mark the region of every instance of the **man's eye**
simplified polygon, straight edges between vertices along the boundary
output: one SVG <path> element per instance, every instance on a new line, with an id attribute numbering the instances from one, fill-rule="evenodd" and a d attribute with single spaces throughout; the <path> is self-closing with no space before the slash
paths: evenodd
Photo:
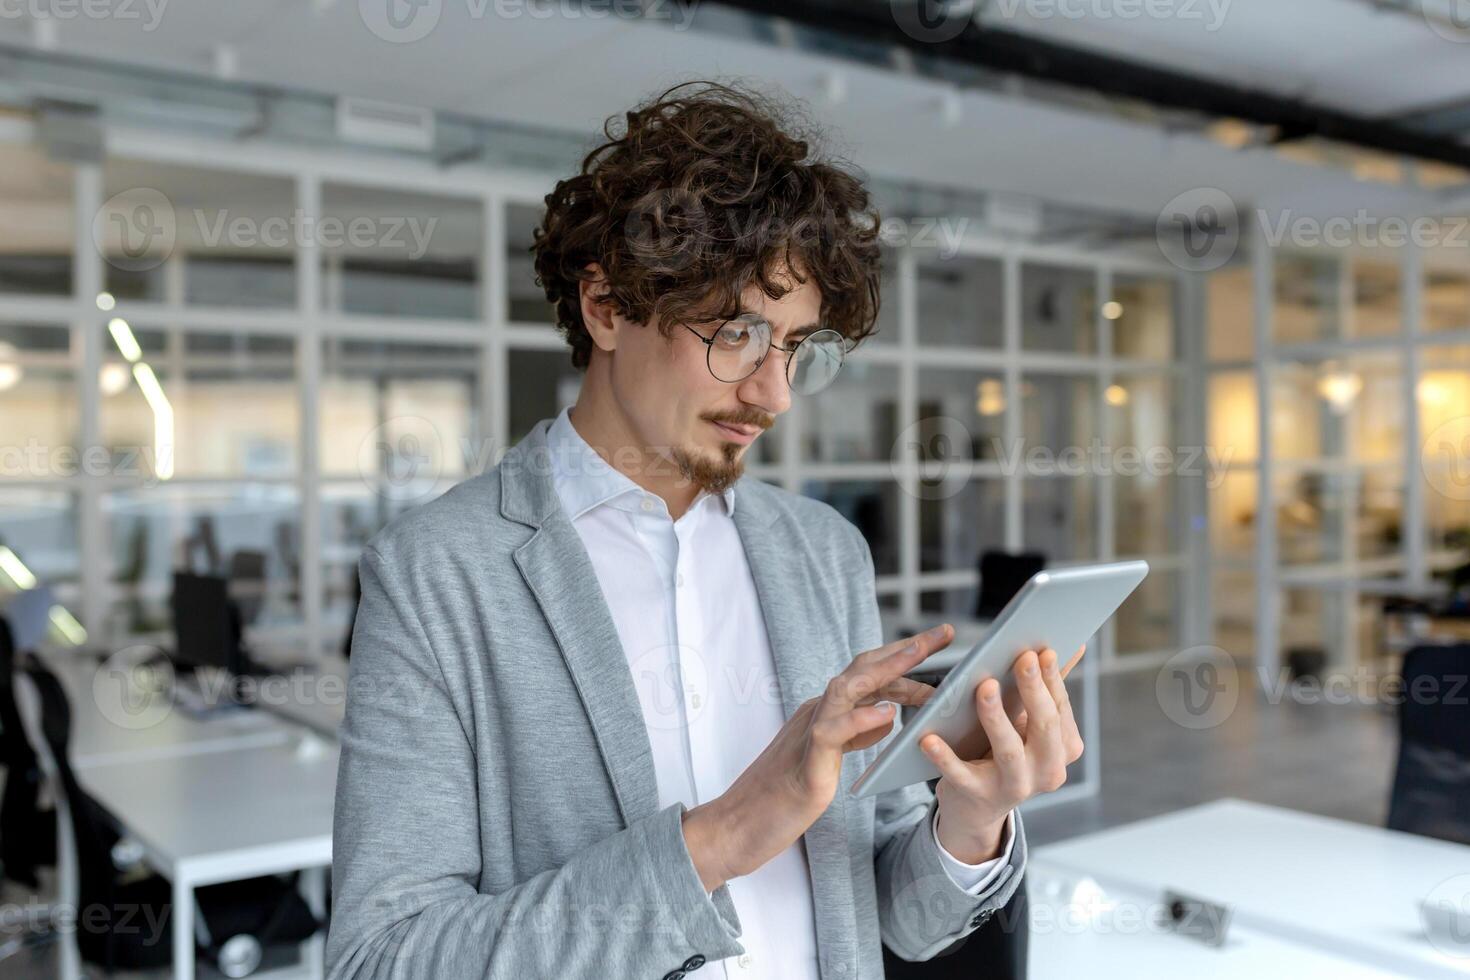
<path id="1" fill-rule="evenodd" d="M 750 336 L 749 328 L 742 324 L 731 324 L 721 327 L 714 337 L 714 342 L 718 345 L 727 349 L 738 349 L 743 347 L 749 342 Z"/>

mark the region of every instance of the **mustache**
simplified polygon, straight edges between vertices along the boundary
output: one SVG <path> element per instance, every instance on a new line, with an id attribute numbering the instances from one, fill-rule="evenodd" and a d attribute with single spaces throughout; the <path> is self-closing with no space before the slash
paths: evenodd
<path id="1" fill-rule="evenodd" d="M 751 425 L 756 426 L 764 431 L 770 429 L 775 423 L 775 416 L 757 409 L 752 408 L 736 412 L 714 413 L 703 415 L 703 420 L 737 426 Z"/>

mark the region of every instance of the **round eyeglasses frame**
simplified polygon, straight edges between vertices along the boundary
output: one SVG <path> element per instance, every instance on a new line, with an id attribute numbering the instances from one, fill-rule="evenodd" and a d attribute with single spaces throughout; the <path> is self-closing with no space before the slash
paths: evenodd
<path id="1" fill-rule="evenodd" d="M 740 378 L 730 379 L 722 378 L 714 369 L 712 362 L 715 340 L 720 330 L 708 338 L 687 324 L 681 324 L 706 346 L 706 365 L 712 377 L 725 383 L 736 384 L 751 376 L 762 367 L 772 348 L 787 353 L 787 364 L 784 373 L 789 387 L 799 391 L 792 378 L 792 369 L 795 362 L 794 356 L 803 344 L 815 338 L 834 337 L 839 343 L 840 354 L 837 368 L 822 387 L 806 394 L 816 394 L 829 386 L 839 372 L 850 349 L 846 341 L 838 331 L 830 328 L 824 328 L 813 331 L 792 347 L 785 347 L 775 343 L 773 329 L 767 320 L 753 314 L 748 314 L 723 321 L 720 326 L 738 320 L 752 326 L 760 324 L 765 327 L 767 348 L 754 363 L 748 372 Z"/>

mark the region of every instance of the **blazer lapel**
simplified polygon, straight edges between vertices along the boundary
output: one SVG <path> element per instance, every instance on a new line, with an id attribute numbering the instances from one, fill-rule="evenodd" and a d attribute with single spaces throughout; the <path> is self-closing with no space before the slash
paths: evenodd
<path id="1" fill-rule="evenodd" d="M 514 559 L 559 646 L 591 724 L 626 825 L 658 811 L 657 781 L 642 711 L 617 631 L 584 545 L 554 494 L 545 445 L 546 423 L 542 423 L 502 461 L 502 513 L 537 529 L 530 539 L 514 552 Z"/>
<path id="2" fill-rule="evenodd" d="M 789 719 L 805 700 L 823 693 L 831 675 L 823 649 L 833 642 L 832 631 L 843 632 L 846 623 L 831 621 L 820 615 L 826 607 L 814 593 L 813 584 L 822 578 L 802 546 L 803 536 L 782 517 L 767 496 L 770 491 L 749 478 L 738 485 L 734 516 L 756 587 L 775 665 L 785 718 Z M 833 802 L 804 835 L 815 903 L 818 940 L 824 963 L 843 961 L 856 954 L 856 923 L 846 810 L 849 785 L 856 775 L 849 772 L 841 781 Z"/>

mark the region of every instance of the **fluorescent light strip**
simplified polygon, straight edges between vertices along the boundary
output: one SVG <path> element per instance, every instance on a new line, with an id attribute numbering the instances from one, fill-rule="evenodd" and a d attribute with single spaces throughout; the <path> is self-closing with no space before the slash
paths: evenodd
<path id="1" fill-rule="evenodd" d="M 0 571 L 4 571 L 18 589 L 27 590 L 35 587 L 37 583 L 36 578 L 20 559 L 9 547 L 0 545 Z"/>
<path id="2" fill-rule="evenodd" d="M 66 608 L 60 605 L 53 605 L 48 612 L 52 624 L 68 642 L 75 646 L 81 646 L 85 644 L 88 635 L 85 629 Z"/>
<path id="3" fill-rule="evenodd" d="M 154 414 L 155 428 L 155 451 L 154 470 L 157 477 L 162 480 L 171 479 L 174 474 L 174 412 L 151 366 L 146 363 L 136 363 L 133 368 L 133 375 Z"/>
<path id="4" fill-rule="evenodd" d="M 108 328 L 119 350 L 128 361 L 135 363 L 141 360 L 142 354 L 141 348 L 128 323 L 123 318 L 114 318 L 108 323 Z"/>
<path id="5" fill-rule="evenodd" d="M 27 590 L 37 587 L 37 578 L 9 547 L 0 545 L 0 568 L 18 589 Z M 76 646 L 82 646 L 87 638 L 87 631 L 66 608 L 58 604 L 51 607 L 48 612 L 50 621 L 66 641 Z"/>

